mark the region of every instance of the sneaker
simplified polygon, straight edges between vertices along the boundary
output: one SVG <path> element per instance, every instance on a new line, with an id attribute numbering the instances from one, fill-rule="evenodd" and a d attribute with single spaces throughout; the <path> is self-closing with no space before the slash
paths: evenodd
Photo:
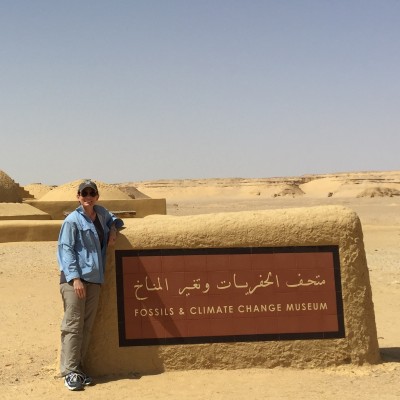
<path id="1" fill-rule="evenodd" d="M 80 377 L 81 375 L 83 385 L 86 386 L 92 385 L 93 381 L 93 379 L 89 376 L 83 373 L 80 373 Z"/>
<path id="2" fill-rule="evenodd" d="M 74 372 L 71 372 L 65 376 L 64 381 L 65 386 L 70 390 L 79 390 L 83 389 L 83 379 L 81 375 Z"/>

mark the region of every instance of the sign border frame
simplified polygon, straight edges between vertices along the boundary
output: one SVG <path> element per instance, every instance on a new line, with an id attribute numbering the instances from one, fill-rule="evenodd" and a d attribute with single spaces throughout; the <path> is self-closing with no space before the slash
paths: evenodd
<path id="1" fill-rule="evenodd" d="M 137 250 L 133 249 L 125 250 L 115 250 L 115 260 L 117 303 L 119 347 L 138 346 L 167 345 L 222 343 L 268 341 L 305 340 L 330 339 L 336 339 L 345 338 L 344 311 L 343 305 L 339 249 L 339 245 L 319 245 L 315 246 L 260 247 L 208 248 L 199 248 L 147 249 Z M 295 253 L 320 252 L 330 252 L 333 256 L 333 263 L 338 324 L 338 330 L 334 332 L 278 333 L 280 334 L 261 334 L 239 335 L 217 336 L 208 336 L 165 338 L 159 338 L 127 339 L 125 333 L 125 312 L 123 290 L 123 283 L 122 262 L 124 257 L 137 256 L 199 255 L 242 254 Z"/>

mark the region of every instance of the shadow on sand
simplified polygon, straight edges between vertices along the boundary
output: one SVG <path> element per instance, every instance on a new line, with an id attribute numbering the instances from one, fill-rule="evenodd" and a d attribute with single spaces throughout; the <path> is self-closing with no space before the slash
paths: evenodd
<path id="1" fill-rule="evenodd" d="M 99 376 L 94 378 L 94 381 L 92 386 L 104 384 L 117 381 L 126 380 L 136 380 L 140 379 L 144 376 L 149 375 L 158 375 L 159 373 L 150 374 L 130 373 L 128 374 L 121 374 L 109 375 Z"/>
<path id="2" fill-rule="evenodd" d="M 381 357 L 383 362 L 400 362 L 400 347 L 391 347 L 389 348 L 381 348 L 380 351 Z"/>

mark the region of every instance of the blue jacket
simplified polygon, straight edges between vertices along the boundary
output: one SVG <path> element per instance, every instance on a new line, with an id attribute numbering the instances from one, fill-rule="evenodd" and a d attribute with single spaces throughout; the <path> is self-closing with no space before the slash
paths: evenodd
<path id="1" fill-rule="evenodd" d="M 103 283 L 106 257 L 107 244 L 111 225 L 114 225 L 118 229 L 123 226 L 123 221 L 103 207 L 96 204 L 94 207 L 104 231 L 104 245 L 102 249 L 96 229 L 93 223 L 86 215 L 82 206 L 79 207 L 67 216 L 62 225 L 59 236 L 58 243 L 58 252 L 57 256 L 60 270 L 64 272 L 67 282 L 75 278 L 80 278 L 92 283 Z"/>

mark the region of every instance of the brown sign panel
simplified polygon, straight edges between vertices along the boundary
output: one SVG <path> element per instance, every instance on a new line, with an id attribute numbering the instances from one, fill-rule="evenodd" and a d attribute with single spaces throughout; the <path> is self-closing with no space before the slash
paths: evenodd
<path id="1" fill-rule="evenodd" d="M 317 246 L 315 247 L 260 248 L 176 249 L 148 250 L 128 250 L 116 251 L 117 295 L 120 346 L 245 341 L 336 338 L 345 337 L 338 246 Z"/>

